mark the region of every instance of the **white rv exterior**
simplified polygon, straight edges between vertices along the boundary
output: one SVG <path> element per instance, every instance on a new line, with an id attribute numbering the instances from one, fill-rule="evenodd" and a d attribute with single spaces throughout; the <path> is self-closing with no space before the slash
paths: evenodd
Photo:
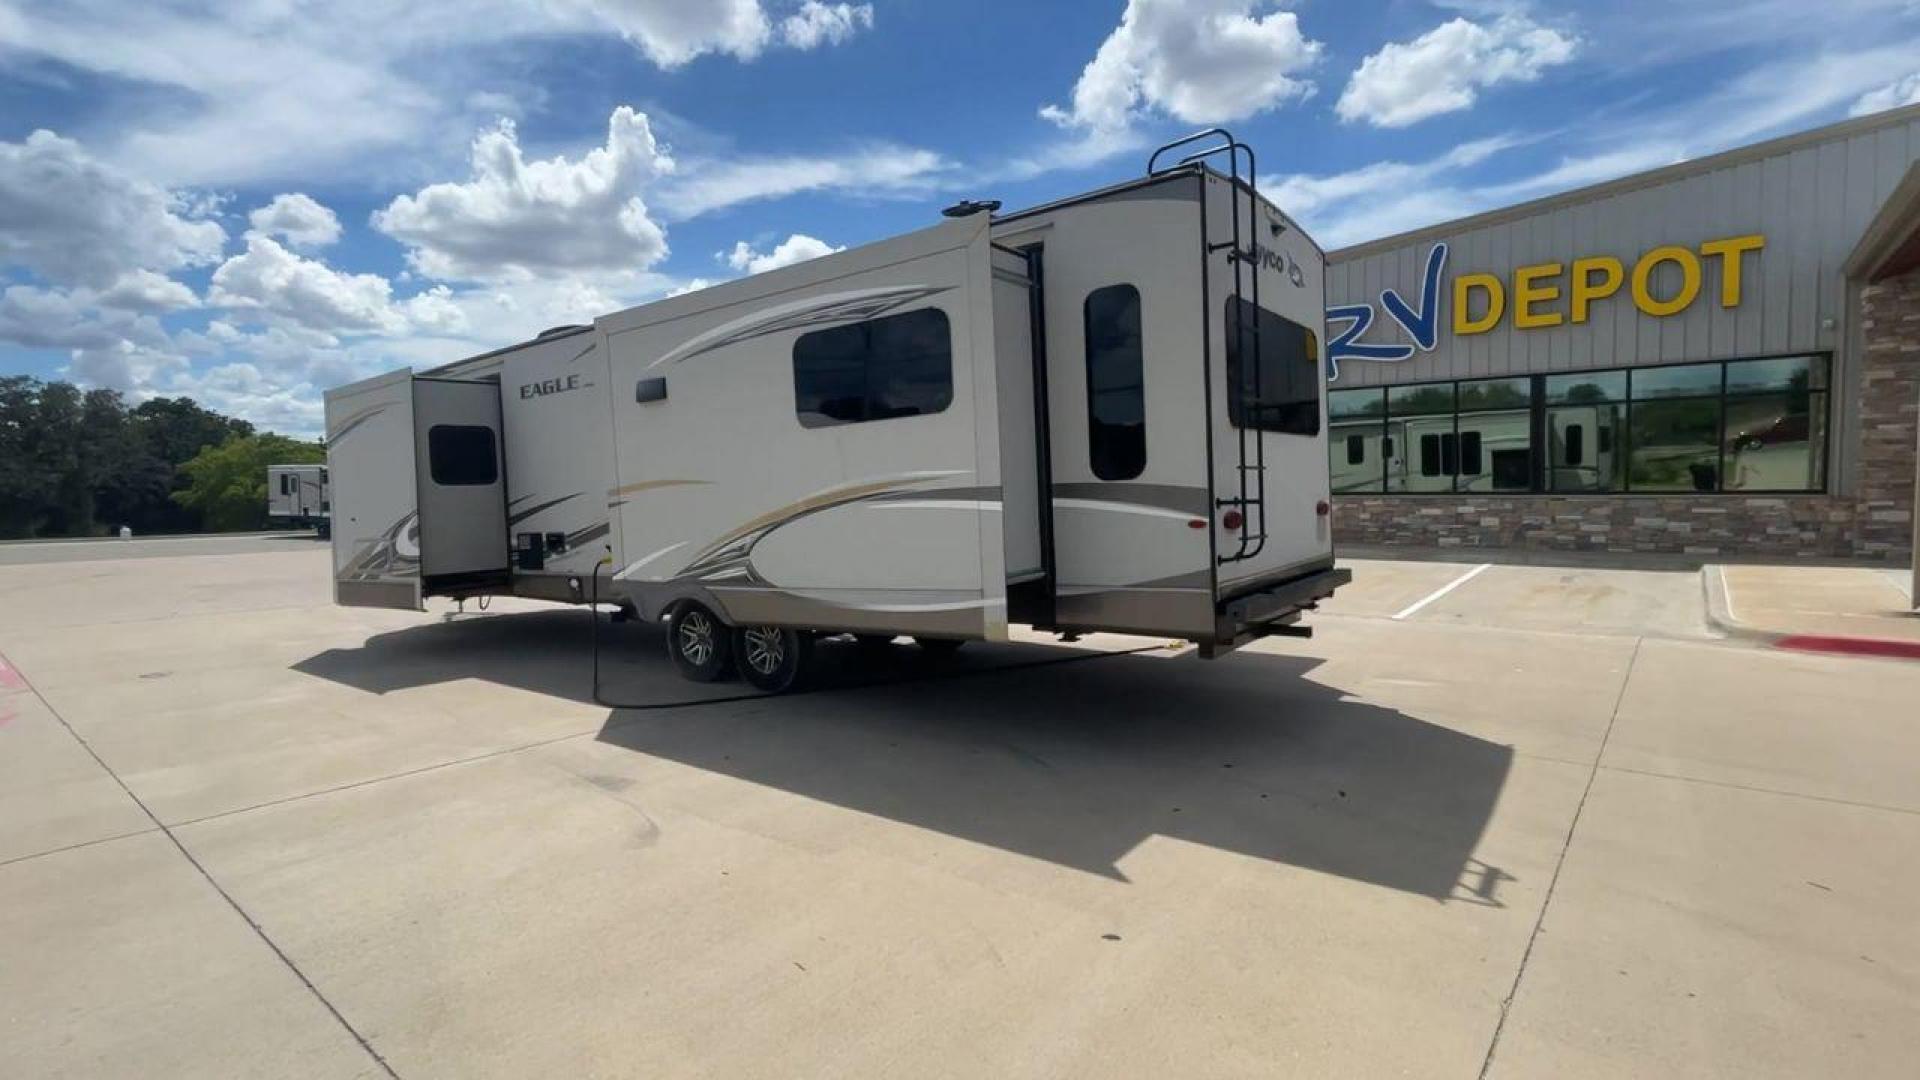
<path id="1" fill-rule="evenodd" d="M 303 528 L 314 527 L 325 536 L 330 514 L 330 491 L 328 467 L 321 464 L 269 465 L 267 479 L 268 520 L 270 524 Z"/>
<path id="2" fill-rule="evenodd" d="M 1333 567 L 1322 365 L 1323 254 L 1297 226 L 1245 185 L 1191 163 L 1143 180 L 1016 214 L 966 213 L 919 232 L 616 313 L 427 373 L 396 372 L 327 394 L 329 460 L 339 487 L 334 559 L 338 602 L 417 608 L 425 596 L 507 593 L 578 602 L 596 593 L 649 619 L 698 617 L 726 627 L 749 653 L 776 631 L 792 650 L 820 631 L 915 636 L 924 640 L 1004 639 L 1012 622 L 1065 632 L 1119 630 L 1194 639 L 1208 656 L 1287 626 L 1347 578 Z"/>

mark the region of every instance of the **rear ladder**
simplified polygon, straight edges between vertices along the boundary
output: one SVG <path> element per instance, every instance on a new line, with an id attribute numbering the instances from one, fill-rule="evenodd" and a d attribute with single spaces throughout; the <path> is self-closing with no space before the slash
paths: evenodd
<path id="1" fill-rule="evenodd" d="M 1210 128 L 1167 143 L 1150 155 L 1147 170 L 1149 177 L 1193 165 L 1220 154 L 1227 154 L 1234 196 L 1230 201 L 1231 238 L 1218 244 L 1202 236 L 1206 256 L 1225 249 L 1233 271 L 1232 294 L 1243 317 L 1228 332 L 1238 335 L 1239 385 L 1227 389 L 1237 395 L 1242 409 L 1260 408 L 1261 370 L 1259 299 L 1260 256 L 1255 248 L 1259 215 L 1254 151 L 1222 128 Z M 1220 565 L 1250 559 L 1261 553 L 1267 540 L 1265 439 L 1255 417 L 1244 416 L 1237 430 L 1236 495 L 1215 500 L 1216 508 L 1237 510 L 1240 517 L 1236 549 L 1216 556 Z M 1158 163 L 1163 154 L 1206 139 L 1216 139 L 1215 143 L 1187 153 L 1176 162 L 1162 168 Z M 1246 194 L 1247 225 L 1242 231 L 1240 191 Z M 1240 172 L 1242 155 L 1245 159 L 1245 173 Z"/>

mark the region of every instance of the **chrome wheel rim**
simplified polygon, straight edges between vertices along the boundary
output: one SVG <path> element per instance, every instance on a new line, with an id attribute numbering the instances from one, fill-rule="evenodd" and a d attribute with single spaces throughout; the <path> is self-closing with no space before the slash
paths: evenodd
<path id="1" fill-rule="evenodd" d="M 758 674 L 771 675 L 781 667 L 785 657 L 785 636 L 781 630 L 771 627 L 759 627 L 746 630 L 743 635 L 745 647 L 745 661 Z"/>
<path id="2" fill-rule="evenodd" d="M 678 633 L 681 652 L 686 659 L 696 666 L 705 666 L 715 653 L 714 628 L 711 619 L 704 613 L 696 610 L 686 613 L 680 621 Z"/>

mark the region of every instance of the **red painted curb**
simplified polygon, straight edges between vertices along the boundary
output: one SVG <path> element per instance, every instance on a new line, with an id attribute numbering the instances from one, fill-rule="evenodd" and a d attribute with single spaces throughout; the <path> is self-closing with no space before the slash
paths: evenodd
<path id="1" fill-rule="evenodd" d="M 1790 635 L 1776 640 L 1775 647 L 1801 651 L 1885 657 L 1920 660 L 1920 642 L 1909 642 L 1875 639 L 1810 635 Z"/>

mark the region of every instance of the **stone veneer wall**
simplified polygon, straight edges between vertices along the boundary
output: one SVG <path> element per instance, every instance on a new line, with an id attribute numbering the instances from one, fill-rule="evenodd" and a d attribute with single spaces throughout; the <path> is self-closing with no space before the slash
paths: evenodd
<path id="1" fill-rule="evenodd" d="M 1854 496 L 1625 495 L 1570 497 L 1534 495 L 1440 496 L 1339 495 L 1333 500 L 1336 541 L 1359 544 L 1458 547 L 1508 547 L 1555 551 L 1651 552 L 1708 555 L 1743 554 L 1812 558 L 1861 557 L 1905 563 L 1912 554 L 1917 432 L 1920 428 L 1920 270 L 1864 288 L 1862 298 L 1863 361 L 1858 365 L 1862 436 Z"/>

